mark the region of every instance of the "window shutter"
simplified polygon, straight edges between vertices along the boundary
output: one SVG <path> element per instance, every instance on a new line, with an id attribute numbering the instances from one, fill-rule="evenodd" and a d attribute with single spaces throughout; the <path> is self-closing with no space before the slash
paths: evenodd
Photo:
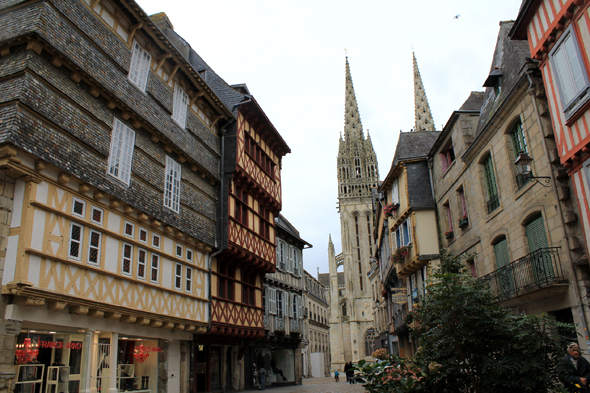
<path id="1" fill-rule="evenodd" d="M 268 288 L 269 300 L 269 313 L 275 315 L 277 311 L 276 296 L 276 289 L 272 288 Z"/>
<path id="2" fill-rule="evenodd" d="M 288 270 L 291 274 L 293 271 L 293 260 L 294 248 L 293 246 L 289 246 L 288 249 L 289 258 L 288 265 Z"/>
<path id="3" fill-rule="evenodd" d="M 290 308 L 291 308 L 290 301 L 291 295 L 290 293 L 285 291 L 284 294 L 284 313 L 285 317 L 289 317 L 291 315 Z"/>
<path id="4" fill-rule="evenodd" d="M 503 240 L 494 245 L 494 251 L 496 259 L 496 262 L 497 268 L 501 268 L 509 263 L 509 257 L 508 244 L 506 239 L 503 239 Z"/>
<path id="5" fill-rule="evenodd" d="M 303 305 L 302 298 L 303 297 L 299 296 L 297 298 L 298 306 L 298 315 L 299 319 L 301 319 L 303 315 Z"/>
<path id="6" fill-rule="evenodd" d="M 548 243 L 544 228 L 543 222 L 543 218 L 539 217 L 527 225 L 526 228 L 527 235 L 529 247 L 529 251 L 533 252 L 539 249 L 548 247 Z"/>

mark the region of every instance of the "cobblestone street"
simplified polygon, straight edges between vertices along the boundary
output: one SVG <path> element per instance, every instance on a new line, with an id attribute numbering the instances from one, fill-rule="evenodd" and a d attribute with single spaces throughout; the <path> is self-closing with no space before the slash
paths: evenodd
<path id="1" fill-rule="evenodd" d="M 275 388 L 271 387 L 266 389 L 272 393 L 288 393 L 292 392 L 303 393 L 336 393 L 334 392 L 343 393 L 360 393 L 364 391 L 364 389 L 361 384 L 349 384 L 341 380 L 337 384 L 332 377 L 329 378 L 303 378 L 303 385 L 296 385 L 280 387 Z"/>

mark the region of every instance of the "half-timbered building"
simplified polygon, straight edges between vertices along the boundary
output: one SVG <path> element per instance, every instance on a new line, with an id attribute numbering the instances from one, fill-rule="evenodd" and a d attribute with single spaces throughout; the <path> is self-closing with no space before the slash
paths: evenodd
<path id="1" fill-rule="evenodd" d="M 207 79 L 207 83 L 233 113 L 236 120 L 221 131 L 222 171 L 220 205 L 218 210 L 219 240 L 218 249 L 212 262 L 211 311 L 211 321 L 209 333 L 204 336 L 196 336 L 196 351 L 197 377 L 202 374 L 206 380 L 198 379 L 197 391 L 208 391 L 222 389 L 241 389 L 251 387 L 254 383 L 250 346 L 254 341 L 265 337 L 265 328 L 263 318 L 263 284 L 264 274 L 274 272 L 276 263 L 276 231 L 275 220 L 282 207 L 281 186 L 281 159 L 290 149 L 250 92 L 245 84 L 230 86 L 209 67 L 198 54 L 191 52 L 190 62 Z"/>
<path id="2" fill-rule="evenodd" d="M 177 48 L 133 0 L 71 0 L 15 1 L 0 4 L 0 169 L 2 245 L 2 295 L 0 303 L 2 345 L 0 361 L 0 391 L 63 392 L 111 392 L 131 390 L 146 392 L 187 392 L 190 378 L 190 353 L 194 333 L 206 333 L 210 319 L 209 301 L 211 252 L 216 245 L 216 210 L 220 186 L 221 126 L 235 118 L 190 63 L 188 53 Z"/>

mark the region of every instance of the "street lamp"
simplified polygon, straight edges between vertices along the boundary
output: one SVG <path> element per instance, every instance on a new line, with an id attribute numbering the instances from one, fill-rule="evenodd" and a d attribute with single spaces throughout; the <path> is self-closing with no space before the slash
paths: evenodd
<path id="1" fill-rule="evenodd" d="M 520 151 L 518 156 L 514 163 L 515 164 L 520 175 L 523 179 L 532 180 L 540 184 L 545 187 L 549 187 L 551 179 L 550 177 L 538 177 L 532 176 L 532 172 L 531 168 L 532 158 L 527 154 L 522 151 Z M 540 182 L 539 179 L 542 179 L 547 185 Z"/>

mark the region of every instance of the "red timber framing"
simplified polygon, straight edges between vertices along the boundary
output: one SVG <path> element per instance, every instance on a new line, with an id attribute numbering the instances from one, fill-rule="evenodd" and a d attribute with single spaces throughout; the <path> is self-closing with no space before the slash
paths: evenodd
<path id="1" fill-rule="evenodd" d="M 230 183 L 227 211 L 227 227 L 228 245 L 212 263 L 211 326 L 208 335 L 198 337 L 198 343 L 240 345 L 239 354 L 243 355 L 247 347 L 253 340 L 264 337 L 265 332 L 263 320 L 263 300 L 262 296 L 264 273 L 274 272 L 276 263 L 275 218 L 281 210 L 281 158 L 291 151 L 252 96 L 250 101 L 242 104 L 238 110 L 236 154 L 236 163 Z"/>
<path id="2" fill-rule="evenodd" d="M 590 208 L 588 194 L 590 187 L 590 116 L 590 77 L 590 0 L 524 0 L 510 35 L 513 40 L 528 40 L 531 57 L 539 61 L 549 108 L 538 108 L 544 121 L 551 121 L 557 145 L 557 151 L 551 153 L 564 167 L 577 197 L 578 206 L 586 241 L 586 251 L 590 244 Z M 561 87 L 565 79 L 567 95 Z M 560 69 L 556 68 L 559 61 Z M 575 83 L 568 84 L 573 79 Z"/>

